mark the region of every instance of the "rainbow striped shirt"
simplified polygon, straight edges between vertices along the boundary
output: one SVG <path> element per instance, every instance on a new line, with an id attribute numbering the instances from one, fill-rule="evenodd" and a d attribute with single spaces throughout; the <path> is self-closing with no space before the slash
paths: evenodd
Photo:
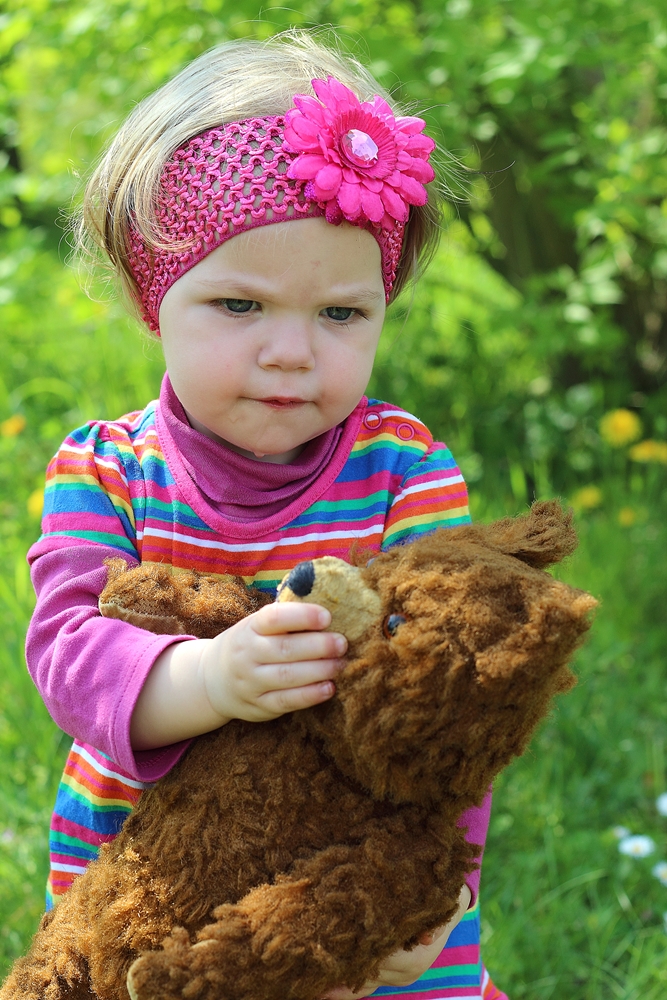
<path id="1" fill-rule="evenodd" d="M 364 398 L 348 420 L 332 463 L 298 501 L 277 517 L 249 524 L 229 521 L 210 505 L 189 476 L 176 449 L 169 447 L 169 436 L 156 403 L 112 422 L 91 422 L 70 434 L 48 467 L 42 537 L 34 549 L 46 552 L 52 544 L 99 544 L 143 562 L 163 563 L 177 571 L 192 568 L 217 576 L 238 575 L 263 590 L 274 591 L 281 578 L 300 561 L 326 555 L 345 557 L 354 543 L 375 552 L 441 527 L 469 522 L 465 483 L 447 447 L 434 441 L 428 429 L 414 416 L 392 405 Z M 51 870 L 48 895 L 49 908 L 96 855 L 101 844 L 114 838 L 145 787 L 96 748 L 75 740 L 59 788 L 51 831 Z M 433 968 L 411 987 L 379 989 L 377 996 L 400 996 L 405 999 L 502 998 L 489 979 L 479 959 L 479 911 L 477 905 L 460 924 Z"/>

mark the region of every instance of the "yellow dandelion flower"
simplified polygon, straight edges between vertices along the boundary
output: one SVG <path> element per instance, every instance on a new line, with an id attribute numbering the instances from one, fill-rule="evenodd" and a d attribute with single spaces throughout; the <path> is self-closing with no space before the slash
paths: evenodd
<path id="1" fill-rule="evenodd" d="M 605 414 L 600 421 L 600 433 L 604 440 L 613 447 L 618 448 L 629 444 L 641 436 L 642 426 L 638 416 L 632 411 L 625 409 L 616 409 Z"/>
<path id="2" fill-rule="evenodd" d="M 26 418 L 21 414 L 14 414 L 0 424 L 0 433 L 5 437 L 15 437 L 23 431 L 26 425 Z"/>
<path id="3" fill-rule="evenodd" d="M 603 497 L 601 489 L 597 486 L 592 484 L 581 488 L 575 492 L 571 499 L 572 506 L 577 510 L 588 510 L 596 508 L 602 503 Z"/>
<path id="4" fill-rule="evenodd" d="M 633 461 L 647 463 L 656 463 L 667 464 L 667 442 L 647 439 L 633 446 L 629 452 L 629 456 Z"/>
<path id="5" fill-rule="evenodd" d="M 629 507 L 622 507 L 618 514 L 618 523 L 623 527 L 630 527 L 636 522 L 637 518 L 636 511 Z"/>
<path id="6" fill-rule="evenodd" d="M 27 502 L 27 509 L 30 516 L 35 519 L 40 519 L 42 515 L 44 500 L 44 488 L 38 488 L 29 495 Z"/>

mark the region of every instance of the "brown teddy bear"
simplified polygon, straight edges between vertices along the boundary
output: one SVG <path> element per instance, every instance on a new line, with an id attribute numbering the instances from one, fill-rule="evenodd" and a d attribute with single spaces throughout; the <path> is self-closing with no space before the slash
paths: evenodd
<path id="1" fill-rule="evenodd" d="M 316 601 L 332 610 L 333 627 L 349 637 L 348 661 L 331 702 L 260 724 L 237 721 L 194 741 L 181 763 L 144 794 L 122 831 L 42 922 L 29 954 L 16 963 L 0 994 L 5 1000 L 135 1000 L 316 1000 L 334 986 L 356 987 L 375 976 L 382 959 L 451 919 L 476 852 L 456 822 L 467 807 L 480 804 L 492 779 L 524 748 L 555 692 L 567 691 L 575 679 L 566 665 L 587 627 L 594 598 L 555 580 L 543 570 L 577 545 L 570 519 L 555 502 L 535 504 L 528 515 L 492 524 L 437 531 L 356 568 L 331 557 L 298 565 L 283 582 L 277 599 Z M 157 631 L 211 636 L 261 605 L 266 598 L 240 581 L 219 581 L 151 566 L 125 572 L 116 560 L 100 602 L 102 612 Z"/>

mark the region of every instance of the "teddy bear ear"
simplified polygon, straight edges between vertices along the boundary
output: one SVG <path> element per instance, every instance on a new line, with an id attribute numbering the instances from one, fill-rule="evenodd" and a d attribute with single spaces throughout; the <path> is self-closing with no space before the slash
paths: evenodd
<path id="1" fill-rule="evenodd" d="M 514 556 L 532 567 L 540 569 L 560 561 L 576 549 L 578 541 L 573 524 L 573 513 L 571 509 L 564 510 L 558 500 L 534 502 L 528 514 L 513 518 L 506 518 L 494 523 L 489 529 L 489 539 L 495 547 L 506 554 Z"/>

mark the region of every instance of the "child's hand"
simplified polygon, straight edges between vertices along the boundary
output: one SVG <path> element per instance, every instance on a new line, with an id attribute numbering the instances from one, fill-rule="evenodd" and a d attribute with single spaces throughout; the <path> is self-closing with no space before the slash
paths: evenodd
<path id="1" fill-rule="evenodd" d="M 269 604 L 214 638 L 177 642 L 167 647 L 156 660 L 137 699 L 131 722 L 130 736 L 133 749 L 139 751 L 172 744 L 213 730 L 236 718 L 252 721 L 263 721 L 325 701 L 335 693 L 334 679 L 341 671 L 348 641 L 342 635 L 323 631 L 331 624 L 330 612 L 317 605 L 294 603 Z"/>
<path id="2" fill-rule="evenodd" d="M 453 929 L 460 921 L 469 906 L 471 895 L 469 887 L 465 884 L 460 891 L 458 910 L 448 924 L 431 933 L 425 933 L 420 938 L 420 944 L 410 951 L 400 950 L 391 955 L 384 961 L 377 980 L 365 983 L 359 992 L 354 993 L 343 986 L 330 991 L 321 1000 L 358 1000 L 369 996 L 381 986 L 406 986 L 415 982 L 426 970 L 430 968 L 444 947 Z"/>
<path id="3" fill-rule="evenodd" d="M 327 700 L 335 693 L 334 681 L 344 666 L 343 657 L 348 647 L 344 635 L 322 631 L 332 623 L 329 611 L 315 604 L 277 603 L 265 607 L 239 622 L 209 642 L 200 662 L 207 697 L 212 709 L 225 721 L 235 718 L 258 722 L 273 719 L 285 713 L 306 708 Z"/>

